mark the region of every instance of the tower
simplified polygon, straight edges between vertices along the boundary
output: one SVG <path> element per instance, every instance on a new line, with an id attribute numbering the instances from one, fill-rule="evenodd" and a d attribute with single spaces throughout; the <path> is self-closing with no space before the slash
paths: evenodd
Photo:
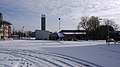
<path id="1" fill-rule="evenodd" d="M 41 30 L 46 30 L 46 19 L 44 14 L 42 14 L 41 19 Z"/>

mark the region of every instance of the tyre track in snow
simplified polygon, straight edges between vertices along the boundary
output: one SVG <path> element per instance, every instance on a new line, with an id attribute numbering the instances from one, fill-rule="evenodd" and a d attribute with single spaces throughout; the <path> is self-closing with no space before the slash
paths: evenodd
<path id="1" fill-rule="evenodd" d="M 48 53 L 44 55 L 50 55 L 56 57 L 62 58 L 67 60 L 72 61 L 76 63 L 81 64 L 85 66 L 92 67 L 94 66 L 99 67 L 104 67 L 102 66 L 97 64 L 84 60 L 73 57 L 66 55 L 56 53 L 50 52 L 46 52 Z M 29 51 L 35 53 L 36 52 L 40 54 L 44 54 L 42 53 L 41 53 L 38 51 Z M 27 49 L 26 51 L 28 51 Z"/>
<path id="2" fill-rule="evenodd" d="M 70 67 L 83 67 L 81 66 L 89 67 L 93 67 L 93 64 L 92 66 L 85 62 L 84 64 L 82 60 L 81 63 L 78 59 L 78 61 L 72 57 L 73 58 L 69 57 L 68 57 L 64 55 L 53 53 L 47 52 L 41 53 L 41 51 L 35 51 L 23 50 L 26 51 L 33 53 L 42 54 L 40 55 L 44 54 L 42 55 L 46 55 L 50 56 L 64 59 L 65 60 L 63 61 L 64 60 L 60 60 L 56 59 L 55 60 L 66 64 L 70 66 Z M 67 60 L 71 62 L 73 62 L 73 66 L 70 64 L 72 63 L 67 62 L 69 63 L 65 62 L 63 62 L 66 60 Z M 94 66 L 101 67 L 103 66 L 98 65 L 94 65 Z M 76 64 L 77 64 L 77 65 L 76 66 Z"/>
<path id="3" fill-rule="evenodd" d="M 65 59 L 68 59 L 72 61 L 76 62 L 77 63 L 83 64 L 84 66 L 91 67 L 95 67 L 93 66 L 98 67 L 104 67 L 102 66 L 91 62 L 81 59 L 70 56 L 61 54 L 55 53 L 52 54 L 56 54 L 61 56 L 70 57 Z M 73 58 L 71 59 L 69 59 L 69 58 Z M 80 63 L 80 61 L 81 61 L 81 62 Z"/>
<path id="4" fill-rule="evenodd" d="M 8 52 L 8 51 L 10 51 L 10 50 L 3 49 L 3 51 L 5 51 L 5 52 L 2 52 L 2 53 L 10 54 L 16 56 L 16 57 L 25 58 L 22 56 L 20 55 L 29 56 L 29 57 L 26 57 L 26 58 L 29 58 L 29 59 L 26 59 L 30 61 L 29 59 L 31 59 L 30 57 L 37 58 L 37 59 L 43 60 L 45 61 L 48 62 L 58 67 L 62 67 L 62 66 L 60 66 L 59 64 L 54 63 L 46 59 L 43 58 L 41 58 L 37 56 L 34 56 L 29 54 L 30 55 L 26 54 L 27 53 L 22 50 L 22 52 L 24 52 L 24 53 L 21 53 L 21 51 L 17 51 L 17 50 L 11 50 L 11 52 Z M 64 65 L 67 65 L 68 67 L 75 67 L 63 61 L 62 62 L 60 61 L 59 62 L 64 63 Z M 46 54 L 43 54 L 46 55 Z M 58 60 L 55 60 L 58 61 Z M 16 51 L 14 52 L 14 51 Z M 18 55 L 18 54 L 20 54 Z M 6 51 L 7 51 L 7 52 Z M 20 53 L 19 53 L 20 52 Z M 28 53 L 28 52 L 27 52 Z M 32 59 L 33 60 L 33 59 Z M 33 62 L 33 61 L 32 61 Z M 37 62 L 37 61 L 36 61 Z M 34 63 L 35 63 L 35 62 Z M 38 65 L 37 66 L 38 66 Z"/>
<path id="5" fill-rule="evenodd" d="M 5 51 L 9 54 L 17 55 L 18 56 L 22 58 L 24 58 L 24 56 L 27 56 L 27 60 L 31 61 L 33 63 L 38 66 L 39 66 L 40 60 L 38 64 L 38 61 L 37 63 L 35 59 L 32 58 L 37 58 L 38 59 L 46 62 L 58 67 L 62 67 L 62 66 L 55 62 L 58 62 L 68 66 L 69 67 L 94 67 L 92 66 L 97 67 L 103 67 L 101 66 L 96 64 L 83 60 L 68 56 L 60 54 L 55 53 L 51 53 L 40 51 L 25 50 L 17 49 L 16 50 L 10 49 L 0 49 L 0 50 Z M 50 56 L 54 59 L 51 60 L 46 59 L 42 57 L 40 57 L 41 55 L 46 56 Z M 64 62 L 65 60 L 69 61 L 69 62 Z M 73 64 L 69 63 L 70 62 L 73 62 Z M 37 55 L 34 55 L 35 54 Z M 53 61 L 54 60 L 54 63 Z"/>
<path id="6" fill-rule="evenodd" d="M 46 53 L 46 52 L 43 52 L 41 53 L 41 51 L 37 52 L 36 51 L 31 51 L 31 50 L 23 50 L 19 52 L 32 53 L 33 55 L 35 52 L 37 54 L 46 56 L 47 55 L 47 56 L 51 56 L 52 58 L 55 58 L 56 57 L 58 59 L 58 58 L 62 58 L 63 60 L 62 60 L 61 61 L 59 60 L 59 62 L 64 63 L 66 65 L 70 67 L 80 67 L 80 66 L 83 67 L 84 66 L 86 67 L 87 66 L 87 67 L 94 67 L 87 64 L 74 60 L 72 58 L 69 58 L 69 57 L 68 58 L 63 56 L 55 55 L 51 53 Z M 67 62 L 64 62 L 66 60 L 70 61 L 68 63 Z M 71 62 L 73 62 L 73 64 L 71 65 Z M 33 57 L 32 55 L 28 55 Z M 36 57 L 36 58 L 40 58 L 40 57 Z M 100 66 L 97 66 L 97 67 L 100 67 Z M 54 59 L 51 59 L 54 60 Z M 58 60 L 55 60 L 58 61 Z M 24 55 L 24 54 L 23 54 Z M 70 62 L 70 63 L 69 63 Z M 77 64 L 77 65 L 76 65 Z M 73 65 L 73 66 L 72 66 Z"/>
<path id="7" fill-rule="evenodd" d="M 27 59 L 26 60 L 28 60 L 38 66 L 38 67 L 41 67 L 39 66 L 38 61 L 35 60 L 35 61 L 33 61 L 34 59 L 33 58 L 36 58 L 44 61 L 47 62 L 55 66 L 55 67 L 62 67 L 62 66 L 56 63 L 52 62 L 51 60 L 47 60 L 47 59 L 42 58 L 35 55 L 26 54 L 26 52 L 22 50 L 19 51 L 18 50 L 12 50 L 10 49 L 10 50 L 9 49 L 0 49 L 0 50 L 2 50 L 2 51 L 0 51 L 0 53 L 10 54 L 10 55 L 13 55 L 17 57 L 24 58 L 25 59 L 25 57 L 24 56 L 26 56 Z M 62 63 L 64 63 L 64 65 L 67 65 L 68 67 L 74 67 L 72 65 L 68 64 L 63 61 Z M 51 67 L 53 67 L 52 65 Z M 28 52 L 27 52 L 28 53 Z M 30 52 L 29 53 L 30 53 Z M 44 54 L 45 55 L 45 54 Z M 36 61 L 36 62 L 35 61 Z M 41 62 L 40 62 L 41 63 Z M 48 66 L 47 66 L 48 67 Z M 49 67 L 50 67 L 50 66 Z"/>
<path id="8" fill-rule="evenodd" d="M 11 52 L 6 52 L 0 51 L 0 53 L 8 54 L 12 55 L 16 57 L 23 58 L 26 60 L 23 61 L 29 61 L 33 63 L 37 66 L 39 67 L 39 64 L 34 61 L 30 60 L 26 58 L 26 59 L 24 57 L 16 54 L 12 54 Z M 10 67 L 11 67 L 11 66 L 10 65 Z"/>
<path id="9" fill-rule="evenodd" d="M 29 61 L 36 65 L 36 66 L 41 67 L 41 62 L 39 62 L 32 58 L 36 58 L 42 61 L 47 62 L 43 64 L 47 65 L 46 64 L 46 63 L 50 63 L 51 64 L 46 66 L 49 67 L 47 66 L 52 67 L 52 66 L 59 67 L 63 67 L 58 64 L 52 62 L 46 59 L 35 56 L 29 55 L 24 53 L 20 53 L 17 51 L 18 52 L 9 51 L 3 50 L 5 51 L 0 51 L 0 53 L 3 53 L 12 55 L 16 57 L 24 58 L 24 59 Z"/>
<path id="10" fill-rule="evenodd" d="M 11 66 L 4 64 L 0 64 L 1 65 L 5 67 L 11 67 Z"/>

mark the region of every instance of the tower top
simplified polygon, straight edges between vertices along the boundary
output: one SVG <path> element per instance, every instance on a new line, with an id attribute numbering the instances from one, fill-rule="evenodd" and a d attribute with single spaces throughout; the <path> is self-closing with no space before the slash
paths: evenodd
<path id="1" fill-rule="evenodd" d="M 45 14 L 42 14 L 42 17 L 45 17 Z"/>

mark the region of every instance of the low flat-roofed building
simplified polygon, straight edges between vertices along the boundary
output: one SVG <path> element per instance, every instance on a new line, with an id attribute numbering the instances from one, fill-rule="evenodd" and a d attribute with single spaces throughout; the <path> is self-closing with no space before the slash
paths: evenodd
<path id="1" fill-rule="evenodd" d="M 36 30 L 35 32 L 35 36 L 37 40 L 48 40 L 49 38 L 49 31 L 41 30 Z"/>
<path id="2" fill-rule="evenodd" d="M 64 38 L 62 39 L 67 40 L 85 40 L 86 38 L 86 31 L 84 30 L 61 30 L 60 33 L 64 34 Z"/>

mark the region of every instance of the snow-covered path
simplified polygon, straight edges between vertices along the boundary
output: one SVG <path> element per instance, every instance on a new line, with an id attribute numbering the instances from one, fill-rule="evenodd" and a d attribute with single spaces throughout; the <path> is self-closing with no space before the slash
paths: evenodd
<path id="1" fill-rule="evenodd" d="M 109 46 L 105 44 L 105 41 L 70 41 L 50 41 L 32 40 L 14 40 L 12 41 L 0 41 L 0 67 L 118 67 L 120 66 L 119 61 L 120 63 L 120 45 L 111 45 Z"/>

